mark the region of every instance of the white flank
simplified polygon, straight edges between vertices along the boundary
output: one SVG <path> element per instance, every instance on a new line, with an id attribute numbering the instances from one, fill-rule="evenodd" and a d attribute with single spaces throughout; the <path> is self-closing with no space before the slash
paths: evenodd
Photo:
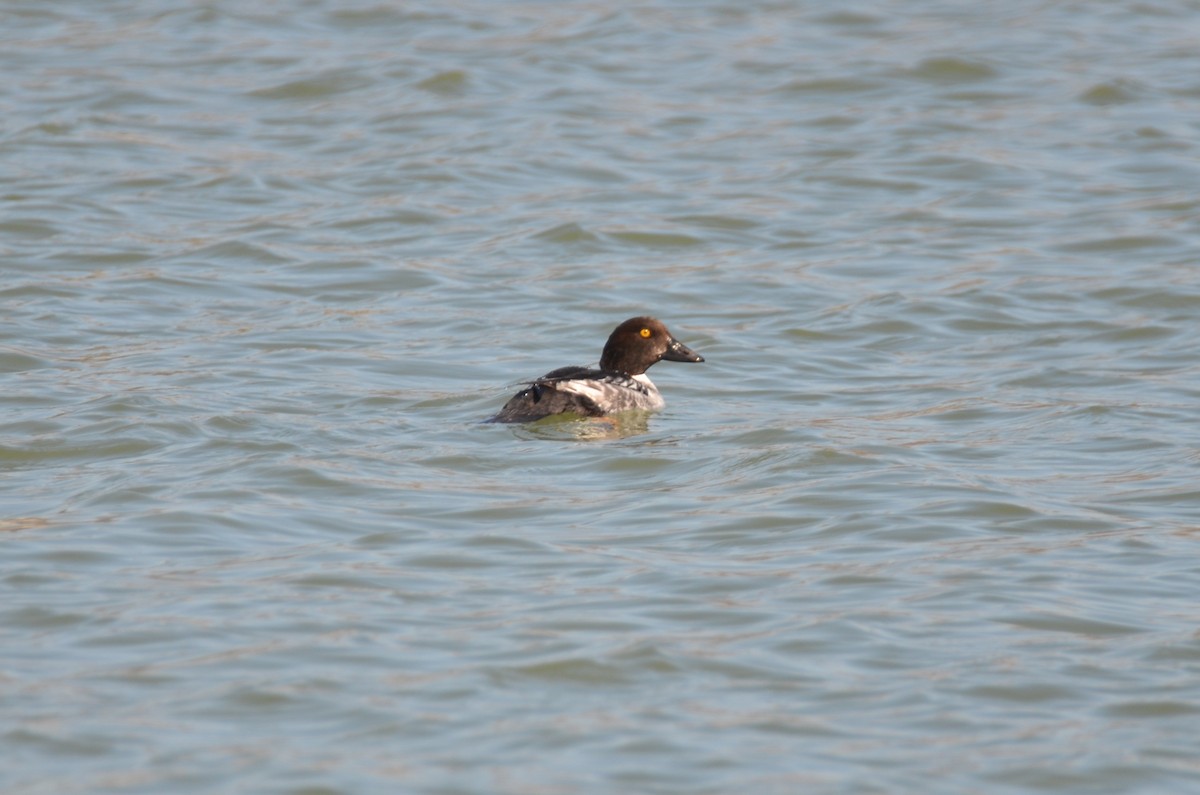
<path id="1" fill-rule="evenodd" d="M 555 383 L 554 388 L 562 392 L 579 395 L 592 401 L 606 413 L 637 409 L 654 410 L 662 408 L 665 404 L 657 389 L 647 376 L 640 374 L 627 379 L 614 377 L 607 379 L 570 379 Z"/>

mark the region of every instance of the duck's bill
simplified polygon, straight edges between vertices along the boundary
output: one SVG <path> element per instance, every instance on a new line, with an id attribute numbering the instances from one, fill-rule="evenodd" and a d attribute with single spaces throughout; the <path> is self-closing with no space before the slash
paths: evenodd
<path id="1" fill-rule="evenodd" d="M 667 349 L 662 358 L 665 360 L 681 362 L 705 362 L 704 358 L 674 338 L 671 338 Z"/>

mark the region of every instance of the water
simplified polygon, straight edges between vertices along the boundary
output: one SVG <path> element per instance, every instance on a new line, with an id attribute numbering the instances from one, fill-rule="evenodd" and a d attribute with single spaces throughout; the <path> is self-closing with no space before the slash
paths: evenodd
<path id="1" fill-rule="evenodd" d="M 1196 792 L 1200 787 L 1200 643 L 1196 636 L 1200 291 L 1200 32 L 1197 2 L 829 4 L 779 3 L 309 3 L 5 3 L 0 161 L 0 351 L 4 412 L 0 427 L 0 679 L 4 793 L 730 793 Z M 617 321 L 652 312 L 708 361 L 652 370 L 669 406 L 653 417 L 522 427 L 482 425 L 527 376 L 593 360 Z"/>

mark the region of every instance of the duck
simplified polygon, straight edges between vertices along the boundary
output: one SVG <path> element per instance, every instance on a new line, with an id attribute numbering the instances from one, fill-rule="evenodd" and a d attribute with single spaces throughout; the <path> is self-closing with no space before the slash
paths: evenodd
<path id="1" fill-rule="evenodd" d="M 654 317 L 640 316 L 625 320 L 615 328 L 606 341 L 597 367 L 571 366 L 557 368 L 530 382 L 510 399 L 497 414 L 486 421 L 497 423 L 526 423 L 561 414 L 573 414 L 585 417 L 601 417 L 632 410 L 654 411 L 663 408 L 665 403 L 660 392 L 645 373 L 651 366 L 662 360 L 693 363 L 704 362 L 704 358 L 675 338 L 663 323 Z"/>

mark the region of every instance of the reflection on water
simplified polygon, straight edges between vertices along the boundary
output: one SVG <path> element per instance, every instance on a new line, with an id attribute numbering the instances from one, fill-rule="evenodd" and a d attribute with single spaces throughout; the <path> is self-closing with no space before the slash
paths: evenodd
<path id="1" fill-rule="evenodd" d="M 582 417 L 575 415 L 555 415 L 536 422 L 507 427 L 513 428 L 517 438 L 559 441 L 591 441 L 619 439 L 648 433 L 653 412 L 639 411 L 628 411 L 604 417 Z"/>

